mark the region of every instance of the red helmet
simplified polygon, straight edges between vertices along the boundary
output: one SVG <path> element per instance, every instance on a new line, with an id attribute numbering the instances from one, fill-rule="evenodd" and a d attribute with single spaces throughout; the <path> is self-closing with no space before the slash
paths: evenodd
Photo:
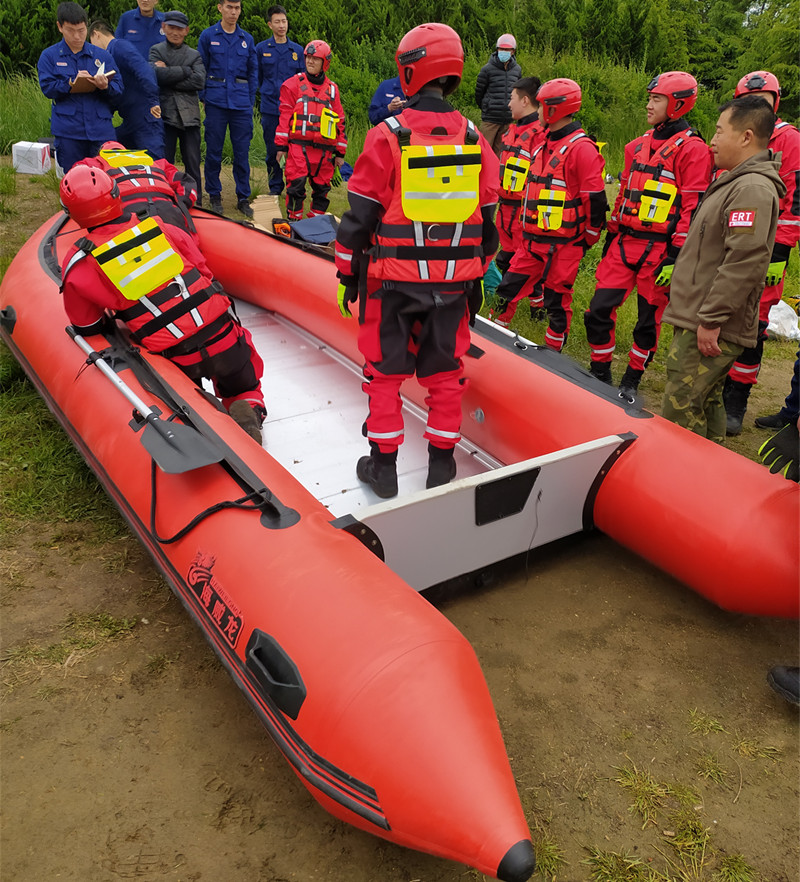
<path id="1" fill-rule="evenodd" d="M 754 71 L 744 76 L 738 83 L 735 92 L 735 97 L 739 97 L 750 92 L 767 91 L 772 93 L 775 99 L 773 109 L 776 114 L 777 112 L 781 95 L 781 88 L 777 77 L 773 74 L 767 71 Z"/>
<path id="2" fill-rule="evenodd" d="M 697 81 L 691 74 L 680 71 L 668 71 L 660 74 L 653 78 L 647 87 L 648 93 L 662 95 L 668 98 L 667 109 L 667 119 L 677 119 L 687 113 L 695 104 L 697 97 Z"/>
<path id="3" fill-rule="evenodd" d="M 323 72 L 326 72 L 329 68 L 332 56 L 332 52 L 330 46 L 325 42 L 321 40 L 313 40 L 305 46 L 304 55 L 307 56 L 321 57 L 323 61 Z"/>
<path id="4" fill-rule="evenodd" d="M 517 42 L 515 38 L 512 34 L 503 34 L 498 39 L 496 45 L 496 49 L 516 50 L 517 46 Z"/>
<path id="5" fill-rule="evenodd" d="M 537 92 L 536 99 L 539 103 L 542 120 L 545 125 L 549 125 L 579 110 L 581 106 L 581 90 L 579 85 L 571 79 L 561 78 L 545 82 Z"/>
<path id="6" fill-rule="evenodd" d="M 428 83 L 443 77 L 451 78 L 445 88 L 445 94 L 449 94 L 456 89 L 461 80 L 464 62 L 464 54 L 460 36 L 450 27 L 441 23 L 425 23 L 414 28 L 401 39 L 396 54 L 396 61 L 404 93 L 409 97 L 415 95 Z"/>
<path id="7" fill-rule="evenodd" d="M 123 144 L 117 141 L 107 141 L 102 144 L 101 149 L 103 151 L 107 151 L 118 150 L 122 151 L 126 150 Z"/>
<path id="8" fill-rule="evenodd" d="M 122 202 L 117 185 L 104 170 L 77 164 L 61 179 L 60 190 L 61 204 L 73 220 L 84 228 L 93 227 L 117 218 L 122 214 Z"/>

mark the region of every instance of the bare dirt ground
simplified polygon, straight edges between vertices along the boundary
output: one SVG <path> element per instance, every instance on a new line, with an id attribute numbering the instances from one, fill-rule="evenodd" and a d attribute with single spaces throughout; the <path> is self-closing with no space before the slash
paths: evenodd
<path id="1" fill-rule="evenodd" d="M 482 878 L 472 870 L 395 847 L 339 823 L 320 809 L 297 780 L 133 536 L 102 542 L 92 523 L 14 525 L 0 547 L 0 624 L 2 673 L 0 878 L 3 882 L 157 880 L 189 882 L 449 882 Z M 523 803 L 536 843 L 563 858 L 557 880 L 589 880 L 591 848 L 642 862 L 609 879 L 646 879 L 642 867 L 677 879 L 794 882 L 800 874 L 800 843 L 797 711 L 769 690 L 764 677 L 772 664 L 798 664 L 797 623 L 727 614 L 597 533 L 534 552 L 526 563 L 499 568 L 491 585 L 439 602 L 440 608 L 474 645 L 492 693 Z M 20 179 L 27 212 L 1 225 L 5 246 L 14 248 L 54 210 L 53 194 L 29 179 Z M 792 362 L 767 360 L 751 406 L 752 414 L 772 412 L 784 396 Z M 681 860 L 674 843 L 684 828 L 678 804 L 684 804 L 708 840 L 703 859 L 693 867 Z M 647 774 L 662 795 L 650 822 L 630 810 L 634 796 L 620 781 Z M 724 856 L 742 855 L 755 872 L 738 877 L 718 875 Z M 738 441 L 749 453 L 763 436 L 750 428 Z M 115 637 L 102 623 L 127 621 Z"/>

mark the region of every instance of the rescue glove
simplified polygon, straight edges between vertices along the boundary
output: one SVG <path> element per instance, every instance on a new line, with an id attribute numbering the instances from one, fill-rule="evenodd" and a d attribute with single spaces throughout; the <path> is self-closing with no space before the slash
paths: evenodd
<path id="1" fill-rule="evenodd" d="M 357 276 L 340 276 L 337 297 L 340 313 L 345 318 L 351 318 L 352 314 L 349 308 L 349 304 L 357 301 L 359 296 Z"/>
<path id="2" fill-rule="evenodd" d="M 783 277 L 791 251 L 790 247 L 781 243 L 775 243 L 765 282 L 766 286 L 771 287 L 779 284 Z"/>
<path id="3" fill-rule="evenodd" d="M 786 426 L 762 444 L 758 451 L 763 463 L 769 467 L 772 474 L 781 473 L 787 479 L 795 482 L 800 481 L 800 435 L 795 421 Z"/>
<path id="4" fill-rule="evenodd" d="M 605 258 L 612 244 L 616 238 L 618 234 L 607 231 L 605 236 L 603 248 L 601 257 Z"/>
<path id="5" fill-rule="evenodd" d="M 657 286 L 666 287 L 670 285 L 675 262 L 680 252 L 680 248 L 670 245 L 667 249 L 665 257 L 657 268 L 655 282 Z"/>

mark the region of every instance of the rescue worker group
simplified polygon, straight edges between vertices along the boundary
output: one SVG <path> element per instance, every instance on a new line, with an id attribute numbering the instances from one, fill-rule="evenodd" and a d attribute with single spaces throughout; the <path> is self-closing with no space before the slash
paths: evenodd
<path id="1" fill-rule="evenodd" d="M 607 177 L 600 148 L 575 117 L 581 107 L 581 87 L 574 80 L 520 76 L 507 85 L 510 122 L 495 151 L 480 129 L 446 101 L 461 82 L 465 55 L 459 35 L 447 25 L 431 22 L 408 31 L 396 50 L 399 81 L 385 81 L 377 90 L 388 105 L 383 119 L 369 131 L 348 183 L 349 206 L 339 225 L 335 246 L 339 310 L 346 319 L 357 313 L 368 413 L 362 430 L 371 450 L 356 463 L 357 478 L 384 499 L 397 495 L 397 456 L 404 432 L 400 387 L 414 374 L 427 393 L 428 488 L 446 484 L 456 476 L 454 448 L 460 439 L 465 356 L 470 345 L 470 325 L 483 305 L 483 279 L 493 261 L 502 275 L 488 313 L 492 321 L 507 328 L 519 307 L 529 309 L 533 321 L 546 321 L 545 345 L 560 353 L 571 329 L 573 288 L 582 258 L 606 231 L 594 294 L 584 316 L 593 377 L 611 385 L 617 310 L 636 287 L 639 309 L 626 368 L 617 383 L 620 397 L 633 404 L 644 372 L 655 356 L 673 271 L 708 186 L 723 185 L 726 169 L 714 166 L 724 151 L 711 149 L 684 118 L 697 101 L 698 85 L 691 73 L 670 70 L 653 77 L 647 88 L 647 131 L 627 145 L 619 190 L 608 220 Z M 64 262 L 62 289 L 67 316 L 80 333 L 94 333 L 116 318 L 126 324 L 135 342 L 176 362 L 196 383 L 207 377 L 235 421 L 260 444 L 266 409 L 260 385 L 264 365 L 201 254 L 189 209 L 199 200 L 199 171 L 179 172 L 170 157 L 99 130 L 83 133 L 83 145 L 68 144 L 75 160 L 61 181 L 61 204 L 85 231 Z M 303 49 L 287 40 L 284 7 L 269 8 L 273 38 L 258 46 L 236 24 L 241 3 L 222 0 L 219 23 L 203 32 L 199 44 L 207 75 L 204 94 L 207 127 L 206 186 L 212 209 L 221 211 L 219 128 L 248 133 L 238 114 L 252 118 L 260 50 L 272 65 L 279 58 L 297 61 L 262 112 L 272 193 L 281 191 L 285 173 L 287 220 L 303 218 L 306 183 L 312 188 L 309 216 L 326 212 L 331 181 L 346 152 L 345 115 L 336 86 L 327 76 L 332 54 L 329 44 L 315 39 Z M 787 192 L 777 187 L 778 220 L 769 233 L 756 331 L 725 368 L 724 391 L 728 434 L 738 434 L 761 359 L 769 308 L 781 298 L 788 256 L 800 237 L 800 132 L 777 117 L 781 93 L 777 78 L 766 70 L 743 75 L 716 128 L 736 118 L 735 104 L 767 104 L 776 118 L 769 145 Z M 86 24 L 74 10 L 60 23 L 65 50 L 70 96 L 79 77 L 75 65 Z M 77 94 L 102 103 L 113 80 L 114 59 L 97 50 L 87 56 L 97 71 Z M 238 208 L 250 217 L 247 151 L 233 160 Z M 499 39 L 489 65 L 507 72 L 517 42 L 507 33 Z M 742 220 L 728 226 L 754 226 L 756 210 L 742 204 Z M 186 27 L 183 13 L 166 13 L 161 19 Z M 54 99 L 55 143 L 74 134 L 58 128 Z M 140 20 L 128 29 L 141 37 Z"/>

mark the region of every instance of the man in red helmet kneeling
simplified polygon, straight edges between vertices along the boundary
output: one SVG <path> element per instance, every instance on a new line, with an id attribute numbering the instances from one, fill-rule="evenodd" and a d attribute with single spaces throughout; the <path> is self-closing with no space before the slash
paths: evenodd
<path id="1" fill-rule="evenodd" d="M 63 177 L 60 187 L 62 205 L 73 220 L 87 231 L 65 256 L 61 288 L 67 317 L 81 335 L 101 332 L 108 310 L 126 324 L 135 343 L 174 362 L 196 383 L 207 377 L 230 415 L 254 440 L 261 444 L 261 425 L 266 414 L 260 382 L 264 366 L 245 331 L 230 310 L 230 301 L 206 264 L 205 259 L 189 234 L 155 216 L 142 219 L 125 213 L 117 184 L 102 170 L 78 164 Z"/>
<path id="2" fill-rule="evenodd" d="M 280 117 L 275 136 L 276 156 L 279 163 L 285 161 L 287 219 L 291 221 L 302 219 L 306 190 L 306 182 L 310 184 L 312 195 L 309 216 L 325 214 L 329 205 L 328 195 L 336 168 L 343 164 L 347 148 L 345 129 L 345 117 L 337 85 L 327 77 L 332 55 L 330 46 L 322 40 L 313 40 L 305 48 L 306 71 L 297 74 L 284 82 L 280 91 Z"/>
<path id="3" fill-rule="evenodd" d="M 615 330 L 617 310 L 636 286 L 638 299 L 638 315 L 626 369 L 620 381 L 620 396 L 629 402 L 633 402 L 645 369 L 657 351 L 663 312 L 669 300 L 669 286 L 674 263 L 686 238 L 691 218 L 709 182 L 711 167 L 711 153 L 704 141 L 683 117 L 694 107 L 697 96 L 697 83 L 694 77 L 683 71 L 668 71 L 653 78 L 648 86 L 647 120 L 651 128 L 643 135 L 627 144 L 620 188 L 608 225 L 602 258 L 597 270 L 595 292 L 584 317 L 588 341 L 592 349 L 590 372 L 604 382 L 612 384 L 611 365 L 615 347 Z"/>
<path id="4" fill-rule="evenodd" d="M 494 321 L 508 328 L 519 302 L 528 296 L 534 308 L 544 306 L 548 316 L 545 345 L 560 352 L 566 344 L 572 316 L 572 292 L 582 257 L 598 240 L 604 224 L 608 205 L 605 193 L 603 175 L 604 163 L 596 143 L 572 117 L 581 107 L 581 88 L 574 80 L 562 78 L 548 81 L 538 90 L 539 114 L 546 131 L 545 139 L 535 150 L 531 159 L 521 215 L 523 247 L 516 251 L 497 289 L 492 315 Z M 541 282 L 542 296 L 538 295 L 538 286 Z"/>
<path id="5" fill-rule="evenodd" d="M 339 305 L 343 316 L 350 316 L 349 304 L 359 298 L 359 348 L 365 360 L 363 387 L 369 398 L 369 412 L 363 428 L 372 452 L 357 461 L 357 477 L 385 499 L 398 494 L 396 459 L 404 433 L 400 387 L 413 374 L 427 391 L 428 488 L 447 484 L 455 475 L 454 447 L 460 438 L 461 403 L 464 387 L 462 359 L 470 345 L 469 316 L 480 308 L 482 277 L 498 246 L 494 217 L 498 176 L 498 159 L 476 127 L 444 100 L 461 82 L 464 56 L 460 36 L 445 24 L 431 23 L 416 27 L 402 38 L 395 57 L 407 104 L 398 116 L 389 118 L 370 130 L 348 186 L 350 207 L 341 220 L 335 250 L 339 279 Z"/>

